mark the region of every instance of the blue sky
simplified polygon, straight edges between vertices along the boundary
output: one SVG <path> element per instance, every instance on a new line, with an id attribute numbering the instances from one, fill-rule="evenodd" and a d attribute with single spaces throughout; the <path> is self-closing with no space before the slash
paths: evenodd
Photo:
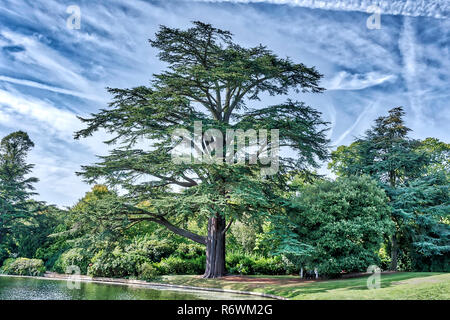
<path id="1" fill-rule="evenodd" d="M 246 46 L 266 45 L 280 55 L 316 67 L 325 76 L 321 84 L 329 90 L 322 94 L 291 94 L 289 98 L 303 100 L 323 113 L 323 118 L 331 122 L 330 138 L 333 145 L 347 144 L 370 127 L 373 120 L 395 106 L 403 105 L 407 112 L 406 120 L 414 138 L 436 137 L 446 142 L 450 140 L 448 125 L 450 121 L 449 95 L 450 59 L 449 49 L 450 25 L 449 16 L 450 2 L 445 0 L 390 1 L 350 0 L 326 1 L 310 0 L 234 1 L 108 1 L 0 0 L 0 136 L 19 130 L 27 131 L 36 145 L 30 156 L 30 162 L 35 164 L 34 175 L 41 179 L 37 185 L 38 199 L 61 205 L 71 205 L 90 188 L 73 173 L 80 170 L 80 165 L 94 163 L 95 155 L 106 154 L 107 148 L 101 143 L 106 136 L 103 132 L 82 141 L 73 141 L 73 132 L 83 127 L 75 115 L 86 115 L 106 106 L 109 100 L 105 87 L 129 87 L 148 84 L 152 74 L 161 71 L 165 66 L 156 59 L 156 52 L 146 41 L 154 35 L 160 24 L 183 28 L 188 27 L 193 19 L 208 22 L 234 33 L 236 42 Z M 366 22 L 370 15 L 366 8 L 375 3 L 381 8 L 381 29 L 367 29 Z M 78 5 L 81 10 L 80 30 L 67 28 L 66 21 L 70 14 L 65 11 L 69 5 Z M 251 106 L 256 107 L 283 101 L 288 97 L 267 97 Z"/>

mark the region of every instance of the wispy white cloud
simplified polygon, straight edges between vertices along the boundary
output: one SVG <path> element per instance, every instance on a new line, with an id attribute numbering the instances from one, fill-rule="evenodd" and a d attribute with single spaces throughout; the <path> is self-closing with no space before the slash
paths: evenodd
<path id="1" fill-rule="evenodd" d="M 47 75 L 46 79 L 56 83 L 60 83 L 67 87 L 72 89 L 72 92 L 78 92 L 87 96 L 92 97 L 96 96 L 101 98 L 104 89 L 94 82 L 90 81 L 82 75 L 84 70 L 78 63 L 61 54 L 45 41 L 42 36 L 32 35 L 25 35 L 15 32 L 7 30 L 2 30 L 0 34 L 3 38 L 8 40 L 11 45 L 22 48 L 22 50 L 13 53 L 14 59 L 10 65 L 5 65 L 4 68 L 13 74 L 14 68 L 21 67 L 21 71 L 26 73 L 33 78 L 40 78 L 43 74 Z M 28 85 L 32 84 L 28 81 Z"/>
<path id="2" fill-rule="evenodd" d="M 220 2 L 243 3 L 259 3 L 282 4 L 315 9 L 346 11 L 358 11 L 367 12 L 369 7 L 375 5 L 380 8 L 382 14 L 413 16 L 424 16 L 436 18 L 447 18 L 450 7 L 449 2 L 445 0 L 420 0 L 412 1 L 390 0 L 194 0 L 200 2 Z"/>
<path id="3" fill-rule="evenodd" d="M 394 81 L 396 78 L 396 76 L 391 74 L 385 75 L 381 74 L 378 72 L 370 72 L 366 74 L 350 74 L 345 71 L 341 71 L 335 76 L 329 80 L 324 83 L 324 87 L 328 90 L 360 90 L 381 84 L 385 82 Z"/>
<path id="4" fill-rule="evenodd" d="M 82 98 L 101 102 L 105 102 L 105 100 L 100 98 L 99 96 L 84 94 L 80 92 L 75 91 L 61 88 L 47 85 L 37 82 L 27 80 L 23 79 L 18 79 L 0 75 L 0 81 L 3 81 L 12 83 L 31 87 L 40 89 L 73 96 Z"/>
<path id="5" fill-rule="evenodd" d="M 363 110 L 356 119 L 353 124 L 338 137 L 333 143 L 334 146 L 338 146 L 347 138 L 349 134 L 353 132 L 355 129 L 360 123 L 373 109 L 376 103 L 372 103 Z M 373 119 L 369 119 L 370 122 Z"/>
<path id="6" fill-rule="evenodd" d="M 399 41 L 399 47 L 402 57 L 403 62 L 403 66 L 402 75 L 406 83 L 411 107 L 418 115 L 421 115 L 421 104 L 419 90 L 420 92 L 420 85 L 418 81 L 416 76 L 417 72 L 416 51 L 414 32 L 411 20 L 408 18 L 404 19 L 403 27 Z"/>
<path id="7" fill-rule="evenodd" d="M 9 115 L 9 118 L 15 118 L 17 122 L 13 123 L 9 122 L 8 119 L 0 118 L 0 123 L 5 126 L 19 126 L 19 122 L 28 123 L 28 128 L 37 130 L 45 128 L 45 131 L 49 134 L 57 135 L 62 139 L 70 139 L 74 130 L 80 129 L 82 126 L 74 114 L 68 111 L 57 108 L 44 101 L 29 97 L 23 97 L 20 93 L 12 91 L 0 90 L 0 104 L 2 108 L 2 112 Z"/>
<path id="8" fill-rule="evenodd" d="M 27 131 L 34 142 L 35 146 L 30 155 L 29 162 L 35 164 L 32 175 L 39 177 L 40 181 L 36 186 L 39 193 L 38 199 L 44 200 L 55 199 L 57 204 L 70 204 L 90 188 L 74 173 L 80 170 L 81 164 L 95 161 L 94 154 L 106 154 L 109 150 L 101 141 L 108 137 L 103 131 L 94 137 L 79 141 L 73 140 L 73 132 L 82 128 L 82 125 L 73 112 L 57 108 L 49 102 L 22 94 L 11 87 L 7 90 L 0 89 L 0 134 L 5 135 L 10 132 L 20 130 Z"/>

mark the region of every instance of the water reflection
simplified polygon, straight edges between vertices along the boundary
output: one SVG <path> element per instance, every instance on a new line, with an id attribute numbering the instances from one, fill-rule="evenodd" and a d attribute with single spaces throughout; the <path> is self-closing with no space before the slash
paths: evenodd
<path id="1" fill-rule="evenodd" d="M 245 299 L 261 299 L 261 297 L 211 292 L 186 291 L 176 290 L 154 289 L 135 286 L 117 285 L 97 283 L 81 282 L 80 289 L 68 289 L 66 281 L 13 277 L 2 277 L 0 279 L 0 300 L 222 300 Z"/>

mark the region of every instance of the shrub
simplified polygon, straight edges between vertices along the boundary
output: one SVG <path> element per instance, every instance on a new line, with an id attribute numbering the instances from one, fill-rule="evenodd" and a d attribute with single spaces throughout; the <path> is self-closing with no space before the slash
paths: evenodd
<path id="1" fill-rule="evenodd" d="M 2 265 L 5 260 L 9 257 L 9 252 L 7 247 L 0 244 L 0 265 Z"/>
<path id="2" fill-rule="evenodd" d="M 7 273 L 7 270 L 10 264 L 16 260 L 15 258 L 8 258 L 4 260 L 3 263 L 2 267 L 0 269 L 1 273 Z"/>
<path id="3" fill-rule="evenodd" d="M 53 267 L 63 253 L 71 248 L 66 241 L 63 240 L 53 243 L 47 247 L 41 247 L 37 249 L 34 255 L 34 258 L 43 260 L 47 269 L 57 272 L 63 273 L 63 270 L 57 270 Z"/>
<path id="4" fill-rule="evenodd" d="M 186 259 L 190 259 L 197 258 L 201 256 L 205 255 L 205 247 L 198 244 L 192 244 L 180 243 L 177 248 L 174 254 L 175 255 L 181 258 Z"/>
<path id="5" fill-rule="evenodd" d="M 235 273 L 244 275 L 253 274 L 258 274 L 275 275 L 286 274 L 288 267 L 282 259 L 281 257 L 265 257 L 256 255 L 246 254 L 239 252 L 232 252 L 227 255 L 226 260 L 226 266 L 229 273 L 235 274 Z"/>
<path id="6" fill-rule="evenodd" d="M 92 264 L 88 269 L 88 274 L 92 276 L 103 277 L 119 277 L 138 276 L 140 266 L 146 262 L 150 263 L 151 261 L 145 257 L 135 252 L 125 252 L 117 247 L 112 252 L 108 252 L 104 250 L 99 251 L 91 260 Z"/>
<path id="7" fill-rule="evenodd" d="M 319 274 L 331 277 L 339 276 L 343 270 L 350 272 L 359 272 L 366 271 L 369 265 L 380 265 L 380 260 L 378 252 L 386 236 L 392 234 L 394 227 L 390 214 L 391 209 L 388 205 L 388 199 L 384 190 L 380 188 L 377 182 L 366 176 L 359 177 L 339 177 L 335 181 L 319 180 L 313 184 L 303 186 L 300 190 L 299 195 L 293 202 L 292 212 L 289 216 L 292 222 L 296 225 L 296 233 L 301 240 L 314 247 L 308 266 L 317 266 Z"/>
<path id="8" fill-rule="evenodd" d="M 148 281 L 152 280 L 158 277 L 160 274 L 158 270 L 153 264 L 149 263 L 145 262 L 147 263 L 142 264 L 140 267 L 139 279 L 143 280 Z"/>
<path id="9" fill-rule="evenodd" d="M 36 276 L 40 276 L 44 274 L 46 269 L 43 261 L 39 259 L 18 258 L 16 259 L 7 259 L 4 264 L 2 268 L 3 272 L 8 273 L 6 274 L 21 275 Z"/>
<path id="10" fill-rule="evenodd" d="M 57 260 L 54 265 L 53 270 L 60 273 L 64 273 L 68 272 L 68 268 L 71 266 L 75 266 L 79 267 L 82 274 L 86 274 L 88 266 L 92 257 L 86 249 L 80 248 L 73 248 L 63 253 Z"/>
<path id="11" fill-rule="evenodd" d="M 281 257 L 277 256 L 279 257 L 271 257 L 267 258 L 263 257 L 254 260 L 253 266 L 253 270 L 254 274 L 268 275 L 272 275 L 285 274 L 286 272 L 286 267 L 281 258 Z"/>
<path id="12" fill-rule="evenodd" d="M 244 275 L 251 274 L 253 271 L 253 262 L 249 255 L 238 252 L 232 252 L 226 256 L 226 267 L 228 271 L 229 272 L 233 274 L 237 273 L 240 274 Z"/>
<path id="13" fill-rule="evenodd" d="M 141 268 L 146 263 L 151 264 L 154 262 L 159 262 L 163 259 L 168 257 L 175 252 L 175 245 L 167 241 L 152 240 L 147 236 L 135 236 L 130 243 L 124 246 L 116 246 L 113 251 L 100 250 L 91 260 L 91 265 L 88 269 L 88 274 L 93 276 L 114 277 L 125 277 L 134 276 L 139 277 L 142 272 Z M 186 254 L 189 255 L 194 249 L 186 248 Z M 172 269 L 176 266 L 172 266 L 168 269 Z"/>
<path id="14" fill-rule="evenodd" d="M 192 259 L 183 259 L 179 257 L 173 256 L 169 257 L 161 260 L 161 262 L 156 264 L 156 266 L 161 274 L 200 274 L 204 272 L 206 261 L 206 257 L 202 256 Z"/>
<path id="15" fill-rule="evenodd" d="M 124 248 L 125 252 L 143 256 L 149 260 L 154 262 L 158 262 L 174 253 L 176 249 L 175 245 L 165 241 L 152 240 L 147 236 L 136 236 L 131 243 Z"/>

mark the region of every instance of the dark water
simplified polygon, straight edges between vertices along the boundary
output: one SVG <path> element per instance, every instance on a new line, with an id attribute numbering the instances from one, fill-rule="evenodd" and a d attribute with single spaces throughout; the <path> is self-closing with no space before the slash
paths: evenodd
<path id="1" fill-rule="evenodd" d="M 79 289 L 70 289 L 66 280 L 54 280 L 27 278 L 5 276 L 0 276 L 0 300 L 222 300 L 245 299 L 261 299 L 261 297 L 235 294 L 228 294 L 212 292 L 168 290 L 154 287 L 152 288 L 133 286 L 83 282 L 79 283 Z"/>

